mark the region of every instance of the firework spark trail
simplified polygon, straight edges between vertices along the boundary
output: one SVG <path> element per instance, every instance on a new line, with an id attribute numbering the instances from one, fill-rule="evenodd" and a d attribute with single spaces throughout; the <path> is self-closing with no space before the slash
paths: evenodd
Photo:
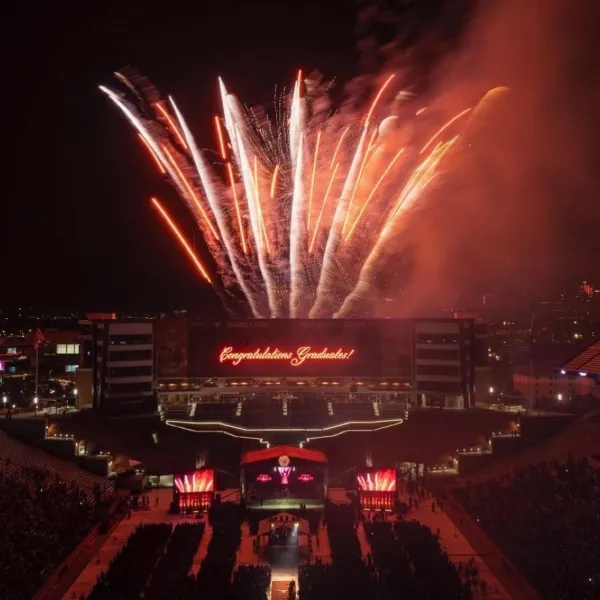
<path id="1" fill-rule="evenodd" d="M 142 134 L 138 132 L 138 136 L 152 157 L 160 173 L 164 175 L 168 173 L 165 168 L 161 162 L 159 157 L 154 151 L 151 146 Z"/>
<path id="2" fill-rule="evenodd" d="M 304 181 L 304 156 L 305 146 L 304 142 L 305 108 L 302 87 L 302 71 L 299 71 L 292 98 L 289 140 L 293 182 L 292 187 L 292 201 L 290 215 L 290 238 L 289 242 L 290 250 L 289 259 L 290 281 L 290 316 L 294 318 L 299 316 L 300 304 L 304 290 L 303 285 L 306 281 L 307 276 L 305 256 L 306 252 L 307 220 L 306 215 Z"/>
<path id="3" fill-rule="evenodd" d="M 219 143 L 219 148 L 222 159 L 225 160 L 227 159 L 227 154 L 223 134 L 221 126 L 221 122 L 218 116 L 215 116 L 214 118 L 217 136 Z"/>
<path id="4" fill-rule="evenodd" d="M 214 230 L 211 230 L 210 222 L 206 216 L 200 203 L 191 198 L 184 182 L 181 178 L 178 169 L 173 168 L 172 164 L 167 158 L 161 147 L 149 130 L 148 126 L 143 123 L 130 109 L 124 101 L 116 94 L 111 90 L 103 86 L 99 86 L 99 89 L 108 96 L 111 100 L 123 113 L 133 126 L 144 139 L 157 157 L 167 172 L 178 188 L 182 197 L 186 202 L 192 213 L 200 230 L 202 231 L 210 247 L 212 237 L 216 237 Z M 211 250 L 216 252 L 214 245 Z M 207 231 L 206 226 L 210 226 Z"/>
<path id="5" fill-rule="evenodd" d="M 290 234 L 290 315 L 293 319 L 298 316 L 302 292 L 301 285 L 306 274 L 304 267 L 306 263 L 301 260 L 303 251 L 306 245 L 306 223 L 303 202 L 304 198 L 303 181 L 303 134 L 300 134 L 296 159 L 293 187 L 293 195 L 291 211 Z"/>
<path id="6" fill-rule="evenodd" d="M 174 133 L 184 149 L 188 150 L 188 146 L 185 139 L 181 132 L 172 119 L 168 112 L 165 108 L 162 103 L 157 103 L 155 106 L 168 123 L 170 129 Z"/>
<path id="7" fill-rule="evenodd" d="M 228 161 L 227 166 L 228 175 L 233 197 L 237 223 L 241 243 L 244 254 L 247 254 L 248 250 L 246 242 L 246 238 L 242 221 L 242 218 L 236 190 L 236 184 L 231 163 Z"/>
<path id="8" fill-rule="evenodd" d="M 345 243 L 349 241 L 355 228 L 359 222 L 370 202 L 387 176 L 400 156 L 404 153 L 404 149 L 401 149 L 392 159 L 383 173 L 378 180 L 360 209 L 359 213 L 345 239 Z"/>
<path id="9" fill-rule="evenodd" d="M 273 281 L 265 255 L 265 247 L 262 243 L 263 234 L 260 211 L 257 202 L 254 178 L 246 148 L 252 144 L 241 109 L 234 98 L 228 94 L 222 80 L 219 78 L 219 83 L 222 99 L 226 130 L 227 130 L 233 151 L 240 173 L 246 197 L 251 228 L 256 245 L 256 254 L 260 273 L 263 280 L 267 296 L 270 317 L 281 316 L 280 307 L 276 300 Z"/>
<path id="10" fill-rule="evenodd" d="M 273 172 L 271 179 L 270 194 L 270 198 L 274 200 L 277 187 L 277 178 L 279 171 L 279 164 L 277 164 Z"/>
<path id="11" fill-rule="evenodd" d="M 322 131 L 319 129 L 318 133 L 314 152 L 312 173 L 310 189 L 308 209 L 307 220 L 307 230 L 310 231 L 310 224 L 312 208 L 312 203 L 314 191 L 315 180 L 317 165 L 320 142 L 321 142 Z"/>
<path id="12" fill-rule="evenodd" d="M 430 184 L 438 175 L 437 169 L 449 150 L 455 143 L 458 138 L 458 136 L 441 146 L 434 149 L 415 170 L 412 176 L 401 193 L 397 203 L 394 207 L 390 216 L 362 267 L 356 285 L 352 291 L 345 299 L 341 306 L 334 316 L 336 318 L 343 318 L 351 314 L 353 307 L 367 295 L 375 276 L 376 266 L 385 248 L 386 241 L 391 229 L 395 226 L 400 216 L 405 215 L 414 205 Z"/>
<path id="13" fill-rule="evenodd" d="M 473 109 L 467 108 L 459 113 L 453 117 L 442 126 L 438 130 L 428 141 L 421 150 L 419 154 L 423 154 L 440 135 L 446 130 L 454 123 L 461 118 L 466 115 Z"/>
<path id="14" fill-rule="evenodd" d="M 239 165 L 249 210 L 251 226 L 257 249 L 258 264 L 265 286 L 270 313 L 271 317 L 281 316 L 280 308 L 275 295 L 273 278 L 270 272 L 266 257 L 266 246 L 262 242 L 262 228 L 260 211 L 255 193 L 254 179 L 249 157 L 247 153 L 247 147 L 250 143 L 240 108 L 236 105 L 235 100 L 231 95 L 227 97 L 236 142 L 232 142 L 232 146 L 237 149 L 236 159 Z"/>
<path id="15" fill-rule="evenodd" d="M 332 158 L 330 165 L 330 169 L 333 169 L 339 151 L 344 139 L 350 128 L 350 125 L 347 125 L 343 130 L 341 135 L 339 139 L 334 152 Z"/>
<path id="16" fill-rule="evenodd" d="M 219 285 L 213 285 L 217 293 L 243 294 L 253 317 L 350 316 L 368 296 L 375 279 L 380 273 L 384 255 L 399 238 L 396 234 L 412 221 L 406 219 L 444 168 L 455 171 L 460 163 L 447 161 L 448 152 L 457 145 L 458 135 L 443 135 L 472 109 L 456 114 L 432 135 L 429 120 L 415 118 L 425 110 L 409 111 L 422 130 L 414 137 L 410 127 L 389 111 L 381 120 L 374 115 L 381 111 L 380 102 L 393 77 L 389 77 L 379 89 L 354 136 L 352 124 L 357 115 L 316 109 L 311 93 L 315 88 L 299 72 L 292 93 L 276 96 L 274 120 L 262 109 L 247 109 L 218 81 L 224 112 L 214 120 L 219 159 L 225 168 L 220 178 L 199 149 L 188 126 L 173 100 L 167 105 L 143 79 L 143 95 L 128 78 L 119 77 L 127 89 L 127 98 L 101 85 L 101 89 L 129 120 L 161 174 L 166 175 L 189 208 L 216 264 Z M 159 202 L 152 198 L 152 203 L 204 280 L 214 281 Z M 475 117 L 483 98 L 460 133 L 468 139 L 481 119 Z"/>
<path id="17" fill-rule="evenodd" d="M 162 146 L 162 150 L 168 159 L 169 162 L 177 174 L 177 178 L 182 184 L 184 188 L 192 199 L 200 212 L 213 237 L 218 240 L 219 236 L 210 220 L 190 182 L 178 165 L 177 162 L 166 146 Z"/>
<path id="18" fill-rule="evenodd" d="M 176 238 L 184 249 L 195 266 L 202 276 L 208 283 L 212 283 L 207 271 L 193 251 L 189 244 L 172 219 L 156 198 L 150 198 L 153 205 L 167 224 Z"/>
<path id="19" fill-rule="evenodd" d="M 333 267 L 335 263 L 334 255 L 341 241 L 341 235 L 340 228 L 344 221 L 350 192 L 353 188 L 359 169 L 360 162 L 362 157 L 372 115 L 383 93 L 394 77 L 392 73 L 380 88 L 366 116 L 361 135 L 335 212 L 326 245 L 319 279 L 316 292 L 316 300 L 309 313 L 309 317 L 317 317 L 323 313 L 327 314 L 332 295 L 329 288 Z"/>
<path id="20" fill-rule="evenodd" d="M 321 206 L 317 220 L 315 226 L 312 238 L 309 251 L 312 256 L 314 248 L 315 239 L 316 239 L 323 214 L 331 188 L 334 182 L 337 171 L 339 167 L 339 163 L 337 163 L 331 175 Z"/>
<path id="21" fill-rule="evenodd" d="M 208 167 L 196 144 L 187 124 L 173 99 L 169 98 L 172 107 L 190 152 L 207 199 L 215 218 L 221 239 L 224 245 L 237 282 L 247 299 L 253 314 L 257 318 L 262 317 L 257 300 L 247 285 L 242 266 L 235 245 L 231 239 L 228 225 L 223 210 L 219 195 Z"/>
<path id="22" fill-rule="evenodd" d="M 258 218 L 260 223 L 261 239 L 264 243 L 268 255 L 271 253 L 270 243 L 268 235 L 260 199 L 260 181 L 258 169 L 258 160 L 255 155 L 254 160 L 253 180 Z"/>
<path id="23" fill-rule="evenodd" d="M 342 228 L 342 236 L 344 235 L 351 213 L 353 202 L 356 196 L 366 166 L 371 156 L 371 152 L 374 147 L 374 141 L 378 131 L 374 129 L 372 134 L 366 151 L 365 151 L 361 165 L 353 187 L 352 193 L 349 200 Z"/>

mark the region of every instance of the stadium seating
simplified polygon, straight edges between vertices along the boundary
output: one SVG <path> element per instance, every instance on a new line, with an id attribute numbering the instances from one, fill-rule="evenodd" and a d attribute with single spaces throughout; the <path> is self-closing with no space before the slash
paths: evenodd
<path id="1" fill-rule="evenodd" d="M 104 495 L 111 495 L 115 486 L 112 481 L 104 477 L 96 475 L 82 469 L 73 463 L 53 456 L 39 449 L 32 447 L 17 440 L 0 431 L 0 459 L 4 461 L 3 469 L 5 473 L 13 473 L 20 472 L 23 467 L 29 468 L 50 474 L 53 478 L 57 478 L 61 481 L 75 486 L 86 493 L 88 499 L 93 499 L 99 487 Z"/>
<path id="2" fill-rule="evenodd" d="M 69 469 L 70 465 L 52 457 L 45 457 L 41 452 L 5 438 L 2 433 L 0 468 L 0 548 L 0 597 L 4 600 L 18 600 L 32 597 L 59 565 L 72 553 L 91 531 L 98 520 L 95 501 L 101 501 L 104 490 L 78 487 L 76 480 L 85 485 L 101 479 L 88 481 L 85 477 L 79 477 Z M 50 471 L 51 466 L 57 467 L 57 471 Z M 16 460 L 26 464 L 20 466 Z"/>
<path id="3" fill-rule="evenodd" d="M 600 448 L 600 423 L 595 422 L 600 411 L 595 411 L 581 417 L 556 436 L 537 444 L 523 452 L 504 460 L 495 462 L 478 472 L 464 477 L 459 480 L 459 485 L 464 485 L 480 483 L 487 481 L 496 481 L 520 469 L 550 461 L 564 462 L 567 456 L 571 456 L 577 459 L 588 455 Z"/>
<path id="4" fill-rule="evenodd" d="M 552 461 L 522 467 L 500 479 L 485 481 L 454 490 L 454 496 L 473 517 L 518 569 L 538 591 L 543 600 L 560 600 L 567 599 L 590 600 L 600 598 L 600 524 L 597 500 L 600 493 L 600 471 L 585 459 L 563 458 L 562 462 Z"/>

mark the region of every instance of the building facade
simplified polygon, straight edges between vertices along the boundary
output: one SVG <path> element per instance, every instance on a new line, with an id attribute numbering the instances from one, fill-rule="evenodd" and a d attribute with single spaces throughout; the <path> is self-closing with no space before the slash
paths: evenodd
<path id="1" fill-rule="evenodd" d="M 156 321 L 157 384 L 160 402 L 175 404 L 201 401 L 203 395 L 248 391 L 293 389 L 332 394 L 374 394 L 382 398 L 404 398 L 413 405 L 464 408 L 474 407 L 476 370 L 486 367 L 485 338 L 473 319 L 289 319 L 210 321 L 181 317 Z"/>
<path id="2" fill-rule="evenodd" d="M 138 322 L 109 320 L 96 320 L 91 322 L 92 402 L 94 407 L 105 412 L 137 411 L 144 412 L 156 408 L 154 357 L 154 324 L 151 320 Z"/>

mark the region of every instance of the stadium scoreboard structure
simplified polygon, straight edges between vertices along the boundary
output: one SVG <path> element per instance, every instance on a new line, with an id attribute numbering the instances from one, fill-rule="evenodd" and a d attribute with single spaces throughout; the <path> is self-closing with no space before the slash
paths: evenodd
<path id="1" fill-rule="evenodd" d="M 405 322 L 388 322 L 392 332 L 374 322 L 363 320 L 272 320 L 205 322 L 191 323 L 189 331 L 189 377 L 247 378 L 284 377 L 368 378 L 389 377 L 410 378 L 411 372 L 410 350 L 412 333 Z"/>
<path id="2" fill-rule="evenodd" d="M 157 373 L 160 394 L 174 396 L 196 388 L 199 382 L 213 381 L 215 386 L 270 386 L 302 385 L 306 389 L 311 386 L 351 386 L 346 389 L 366 389 L 427 395 L 432 399 L 431 404 L 440 403 L 458 408 L 473 406 L 475 369 L 485 363 L 484 343 L 475 336 L 475 321 L 471 319 L 293 319 L 204 320 L 189 318 L 159 320 L 155 325 Z"/>

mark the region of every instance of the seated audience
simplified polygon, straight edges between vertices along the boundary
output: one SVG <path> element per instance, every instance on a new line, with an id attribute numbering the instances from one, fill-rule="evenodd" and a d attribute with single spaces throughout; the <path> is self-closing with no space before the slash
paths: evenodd
<path id="1" fill-rule="evenodd" d="M 529 581 L 545 600 L 560 600 L 567 599 L 590 600 L 600 597 L 600 520 L 598 516 L 598 499 L 600 495 L 600 469 L 591 467 L 586 459 L 575 462 L 570 456 L 565 464 L 545 463 L 522 469 L 502 481 L 488 482 L 456 490 L 455 496 L 477 521 L 513 564 Z"/>
<path id="2" fill-rule="evenodd" d="M 91 531 L 98 520 L 94 498 L 90 499 L 87 492 L 74 485 L 61 482 L 55 475 L 33 468 L 19 468 L 0 458 L 0 559 L 0 597 L 4 600 L 18 600 L 31 598 L 53 572 L 78 546 Z"/>

